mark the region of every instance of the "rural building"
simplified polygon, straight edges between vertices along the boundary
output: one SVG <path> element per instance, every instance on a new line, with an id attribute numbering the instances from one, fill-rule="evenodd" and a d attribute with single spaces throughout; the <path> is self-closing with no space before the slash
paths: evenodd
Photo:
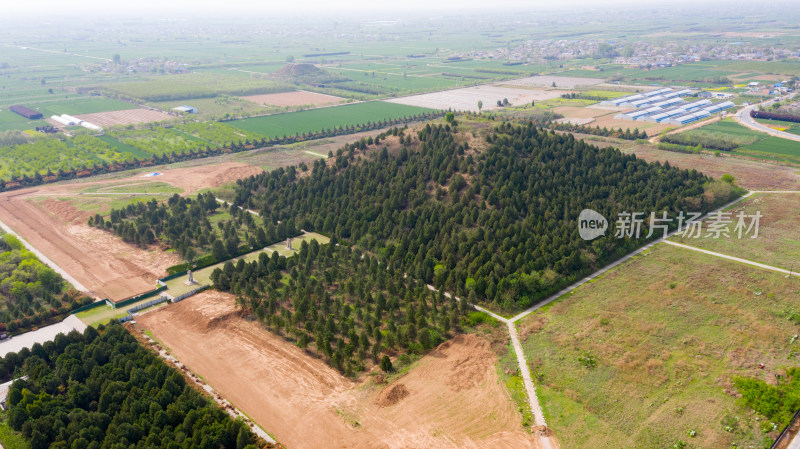
<path id="1" fill-rule="evenodd" d="M 197 108 L 191 106 L 183 105 L 173 108 L 173 110 L 184 113 L 194 114 L 198 113 Z"/>
<path id="2" fill-rule="evenodd" d="M 38 111 L 34 110 L 22 105 L 14 105 L 9 108 L 11 111 L 23 116 L 31 120 L 36 119 L 40 119 L 44 116 Z"/>
<path id="3" fill-rule="evenodd" d="M 710 96 L 711 98 L 720 99 L 728 99 L 734 97 L 734 95 L 730 93 L 720 92 L 712 92 Z"/>

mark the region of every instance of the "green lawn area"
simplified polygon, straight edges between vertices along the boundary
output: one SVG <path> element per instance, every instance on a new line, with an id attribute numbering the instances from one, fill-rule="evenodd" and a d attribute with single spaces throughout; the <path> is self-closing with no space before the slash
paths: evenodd
<path id="1" fill-rule="evenodd" d="M 281 256 L 290 257 L 298 251 L 303 241 L 317 240 L 321 244 L 327 244 L 330 240 L 325 236 L 315 233 L 307 233 L 297 238 L 291 240 L 294 250 L 289 250 L 286 246 L 285 242 L 280 242 L 269 246 L 264 250 L 258 250 L 236 258 L 232 259 L 233 263 L 243 258 L 246 263 L 257 260 L 261 253 L 266 252 L 269 256 L 273 252 L 278 252 Z M 188 280 L 188 276 L 183 276 L 167 281 L 166 284 L 168 287 L 166 293 L 174 297 L 191 291 L 204 285 L 211 285 L 210 275 L 216 268 L 220 268 L 228 261 L 224 261 L 198 270 L 193 272 L 193 277 L 197 284 L 193 285 L 186 285 L 184 281 Z"/>
<path id="2" fill-rule="evenodd" d="M 363 103 L 351 104 L 296 112 L 257 117 L 227 122 L 225 123 L 243 130 L 274 138 L 297 133 L 314 132 L 326 129 L 332 129 L 342 126 L 357 125 L 389 119 L 396 119 L 433 111 L 430 109 L 384 102 L 380 101 L 374 101 Z"/>
<path id="3" fill-rule="evenodd" d="M 15 130 L 23 131 L 26 130 L 34 129 L 38 126 L 44 126 L 48 124 L 43 120 L 30 120 L 18 114 L 7 109 L 0 109 L 0 132 Z"/>
<path id="4" fill-rule="evenodd" d="M 708 225 L 704 223 L 702 236 L 698 238 L 678 235 L 673 236 L 670 240 L 693 246 L 790 270 L 793 265 L 800 271 L 800 235 L 797 231 L 800 226 L 800 194 L 772 194 L 758 193 L 726 209 L 730 214 L 732 223 L 725 227 L 731 237 L 714 238 L 707 233 Z M 740 211 L 749 216 L 760 212 L 758 236 L 754 239 L 749 237 L 754 234 L 744 235 L 740 240 L 735 229 L 738 220 L 736 216 Z M 749 225 L 751 219 L 746 219 L 745 223 Z"/>
<path id="5" fill-rule="evenodd" d="M 40 111 L 47 118 L 53 115 L 59 115 L 63 114 L 74 115 L 111 111 L 134 109 L 139 106 L 125 102 L 108 98 L 100 97 L 82 97 L 52 102 L 47 102 L 39 103 L 33 102 L 28 106 Z"/>
<path id="6" fill-rule="evenodd" d="M 800 142 L 781 138 L 779 137 L 771 136 L 747 146 L 744 148 L 760 152 L 791 156 L 800 157 Z"/>
<path id="7" fill-rule="evenodd" d="M 798 279 L 787 279 L 784 275 L 676 247 L 660 244 L 517 323 L 547 420 L 564 448 L 671 448 L 683 440 L 686 448 L 763 447 L 764 440 L 776 437 L 777 430 L 765 435 L 754 413 L 742 407 L 730 382 L 731 376 L 750 376 L 772 382 L 783 367 L 800 365 L 795 355 L 800 349 L 800 343 L 791 340 L 798 331 L 797 325 L 787 319 L 787 314 L 797 307 Z M 759 362 L 767 365 L 763 371 L 758 368 Z M 697 432 L 695 437 L 688 436 L 691 429 Z"/>
<path id="8" fill-rule="evenodd" d="M 102 324 L 106 324 L 113 319 L 118 319 L 128 315 L 127 310 L 139 305 L 158 298 L 159 294 L 118 308 L 113 308 L 107 305 L 98 307 L 84 311 L 75 314 L 82 322 L 88 326 L 96 327 Z M 162 305 L 157 305 L 156 308 Z M 144 310 L 149 310 L 149 308 Z"/>

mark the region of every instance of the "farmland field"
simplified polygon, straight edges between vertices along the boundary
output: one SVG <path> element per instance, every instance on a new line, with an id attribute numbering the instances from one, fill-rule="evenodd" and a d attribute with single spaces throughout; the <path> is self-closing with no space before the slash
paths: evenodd
<path id="1" fill-rule="evenodd" d="M 785 280 L 784 275 L 661 244 L 530 316 L 518 323 L 548 421 L 566 447 L 671 447 L 681 441 L 696 448 L 761 447 L 765 437 L 754 413 L 740 406 L 730 380 L 735 374 L 770 380 L 788 364 L 787 357 L 794 353 L 789 343 L 798 328 L 784 316 L 795 305 L 797 279 Z M 765 370 L 758 370 L 758 363 L 765 363 Z M 688 434 L 692 429 L 697 433 L 693 439 Z"/>
<path id="2" fill-rule="evenodd" d="M 299 133 L 320 131 L 326 129 L 332 129 L 342 126 L 349 126 L 413 116 L 413 115 L 433 112 L 432 109 L 376 101 L 289 113 L 250 118 L 225 123 L 243 130 L 273 138 Z"/>
<path id="3" fill-rule="evenodd" d="M 125 102 L 108 98 L 96 97 L 82 97 L 63 101 L 41 103 L 33 102 L 29 103 L 28 106 L 38 110 L 47 118 L 53 115 L 59 115 L 63 114 L 74 115 L 98 113 L 102 112 L 127 110 L 137 108 L 138 106 Z"/>
<path id="4" fill-rule="evenodd" d="M 283 107 L 296 106 L 323 106 L 335 104 L 345 101 L 344 98 L 304 91 L 297 91 L 295 92 L 288 92 L 276 94 L 268 94 L 242 97 L 246 100 L 261 105 L 267 105 Z"/>
<path id="5" fill-rule="evenodd" d="M 760 152 L 784 155 L 796 157 L 800 157 L 800 142 L 785 139 L 773 136 L 771 136 L 747 146 L 744 148 Z"/>
<path id="6" fill-rule="evenodd" d="M 672 240 L 685 244 L 786 269 L 796 266 L 800 271 L 800 236 L 796 233 L 800 226 L 800 194 L 777 194 L 757 193 L 743 202 L 728 208 L 732 222 L 724 228 L 731 237 L 714 238 L 705 231 L 700 237 L 675 235 Z M 762 216 L 759 223 L 758 237 L 752 239 L 753 232 L 740 239 L 736 230 L 737 220 L 736 215 L 742 211 L 749 216 L 759 212 Z M 744 222 L 748 225 L 752 222 L 749 218 Z"/>
<path id="7" fill-rule="evenodd" d="M 497 101 L 507 98 L 512 106 L 523 105 L 530 105 L 531 101 L 539 101 L 557 98 L 565 91 L 536 89 L 514 88 L 509 86 L 503 87 L 491 85 L 479 86 L 418 95 L 387 100 L 392 103 L 439 109 L 452 109 L 458 111 L 467 111 L 478 112 L 478 102 L 482 101 L 482 110 L 492 110 L 498 108 Z"/>
<path id="8" fill-rule="evenodd" d="M 194 98 L 206 98 L 216 96 L 220 94 L 237 95 L 250 95 L 286 91 L 287 87 L 280 83 L 260 77 L 239 76 L 232 74 L 206 73 L 190 73 L 192 74 L 168 75 L 135 81 L 103 85 L 105 89 L 135 98 L 151 101 L 175 101 Z"/>
<path id="9" fill-rule="evenodd" d="M 174 120 L 174 117 L 159 111 L 141 108 L 92 113 L 83 113 L 75 117 L 105 128 L 118 125 L 129 125 L 170 120 Z"/>

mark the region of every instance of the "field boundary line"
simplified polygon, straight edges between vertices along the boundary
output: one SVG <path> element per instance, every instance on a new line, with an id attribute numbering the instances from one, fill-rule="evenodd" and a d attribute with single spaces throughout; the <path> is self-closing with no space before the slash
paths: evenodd
<path id="1" fill-rule="evenodd" d="M 765 269 L 789 275 L 800 277 L 800 273 L 750 260 L 736 257 L 713 251 L 708 250 L 693 246 L 667 240 L 664 243 L 674 246 L 690 250 L 725 259 L 756 267 Z"/>
<path id="2" fill-rule="evenodd" d="M 623 263 L 657 244 L 665 241 L 682 230 L 682 228 L 678 228 L 664 236 L 645 245 L 610 264 L 600 269 L 536 304 L 521 312 L 509 320 L 515 322 L 519 320 L 559 298 L 571 292 L 580 286 L 603 274 L 613 268 Z M 699 217 L 697 220 L 705 219 L 712 213 L 724 210 L 753 195 L 756 191 L 749 191 L 748 193 Z"/>

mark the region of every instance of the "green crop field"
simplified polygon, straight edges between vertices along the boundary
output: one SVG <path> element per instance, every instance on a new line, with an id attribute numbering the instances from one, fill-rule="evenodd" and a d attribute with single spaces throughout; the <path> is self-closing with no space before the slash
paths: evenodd
<path id="1" fill-rule="evenodd" d="M 373 101 L 290 113 L 251 118 L 227 122 L 227 124 L 243 130 L 273 138 L 297 133 L 312 132 L 344 126 L 356 125 L 390 119 L 396 119 L 433 111 L 430 109 L 377 101 Z"/>
<path id="2" fill-rule="evenodd" d="M 28 106 L 38 110 L 47 118 L 53 115 L 59 115 L 63 114 L 74 115 L 131 109 L 139 107 L 129 103 L 107 98 L 99 97 L 79 97 L 73 99 L 50 102 L 31 102 Z"/>
<path id="3" fill-rule="evenodd" d="M 760 152 L 791 156 L 800 157 L 800 142 L 781 138 L 773 136 L 771 136 L 747 146 L 744 148 Z"/>
<path id="4" fill-rule="evenodd" d="M 728 380 L 737 375 L 771 379 L 792 358 L 800 343 L 789 344 L 798 327 L 785 317 L 796 305 L 797 280 L 787 279 L 783 275 L 677 247 L 659 245 L 517 323 L 547 420 L 564 447 L 684 447 L 688 448 L 761 447 L 765 438 L 775 438 L 776 430 L 765 436 L 756 415 L 742 406 Z M 758 369 L 759 362 L 767 365 L 764 371 Z"/>
<path id="5" fill-rule="evenodd" d="M 0 110 L 0 132 L 15 130 L 23 131 L 25 130 L 34 129 L 38 126 L 44 126 L 48 124 L 43 120 L 30 120 L 18 114 L 7 109 Z"/>
<path id="6" fill-rule="evenodd" d="M 279 92 L 291 90 L 287 85 L 259 76 L 241 76 L 236 74 L 218 73 L 192 73 L 188 74 L 159 76 L 141 80 L 103 85 L 105 89 L 135 98 L 156 102 L 175 101 L 197 98 L 211 98 L 220 94 L 237 95 L 247 95 Z"/>

